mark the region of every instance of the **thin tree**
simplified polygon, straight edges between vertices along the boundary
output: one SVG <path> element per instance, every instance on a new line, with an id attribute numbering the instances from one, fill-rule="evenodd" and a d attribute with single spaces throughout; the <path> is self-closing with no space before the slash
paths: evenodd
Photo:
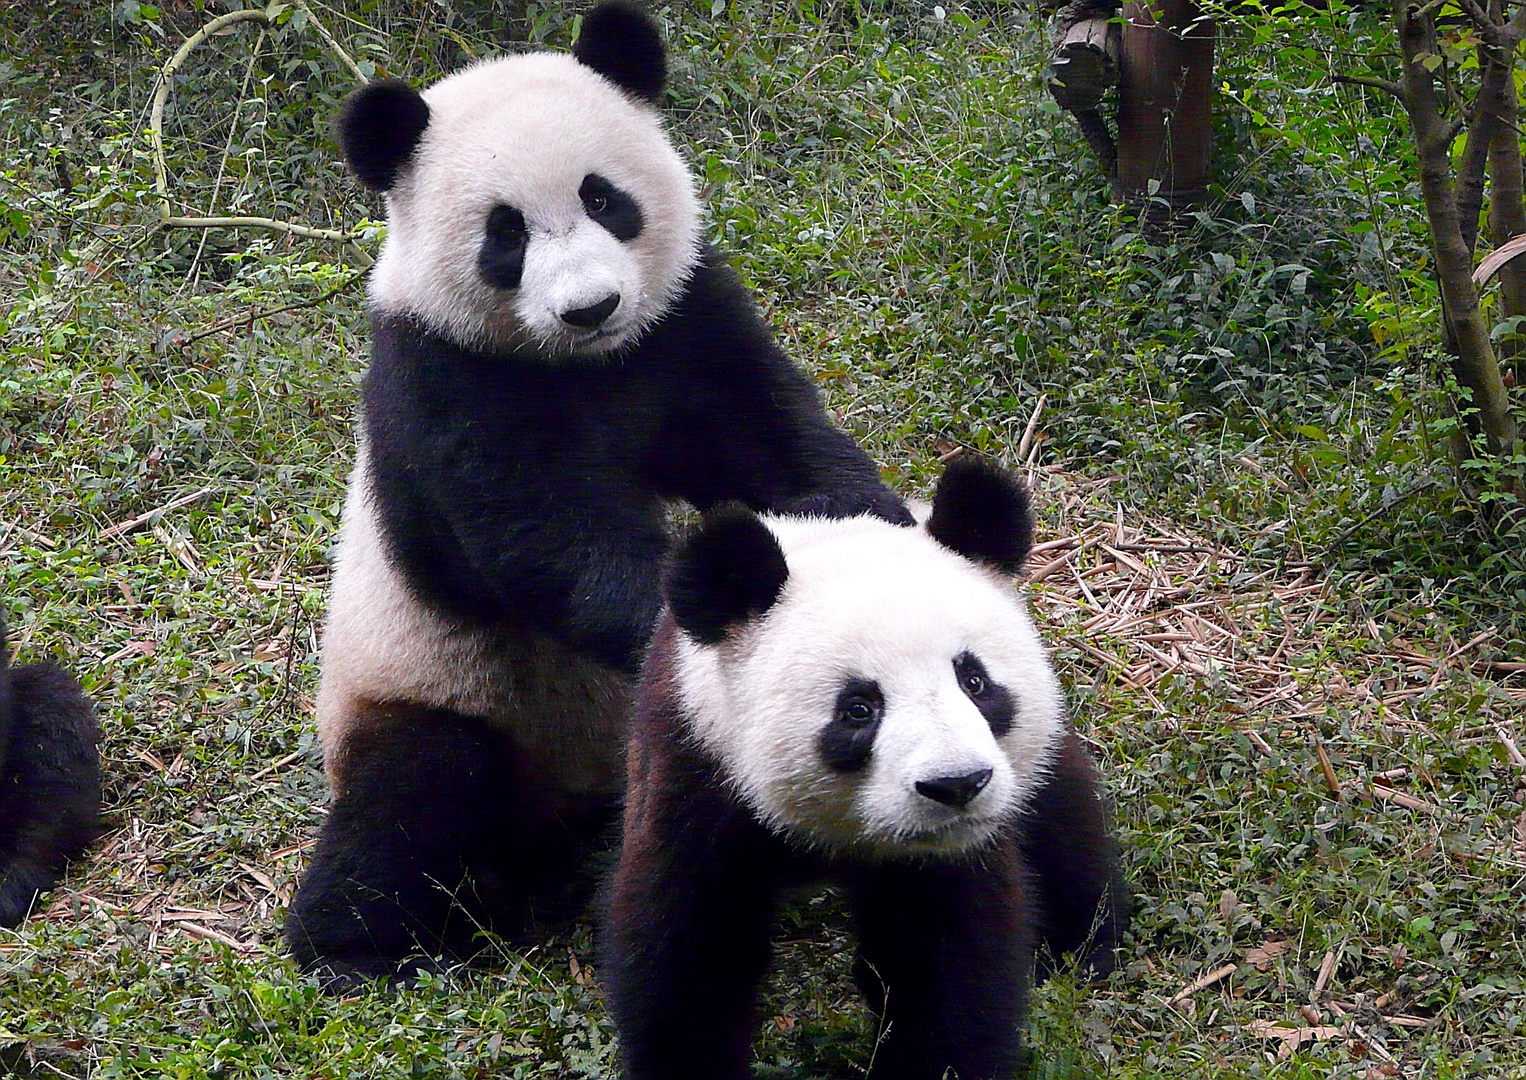
<path id="1" fill-rule="evenodd" d="M 1464 392 L 1461 412 L 1467 433 L 1483 442 L 1489 454 L 1504 465 L 1491 494 L 1509 493 L 1526 500 L 1526 477 L 1519 466 L 1522 444 L 1507 385 L 1480 306 L 1480 282 L 1488 275 L 1475 276 L 1474 260 L 1486 187 L 1490 195 L 1490 240 L 1501 249 L 1526 231 L 1515 71 L 1520 42 L 1526 37 L 1526 5 L 1508 17 L 1504 0 L 1434 0 L 1426 3 L 1392 0 L 1391 17 L 1400 48 L 1401 77 L 1396 80 L 1374 75 L 1336 75 L 1336 82 L 1386 92 L 1402 103 L 1414 138 L 1442 305 L 1444 338 L 1455 382 Z M 1506 315 L 1526 315 L 1526 265 L 1504 264 L 1501 308 Z M 1465 94 L 1462 69 L 1475 59 L 1479 74 L 1470 100 Z M 1462 151 L 1454 160 L 1453 145 L 1459 135 L 1465 135 Z"/>

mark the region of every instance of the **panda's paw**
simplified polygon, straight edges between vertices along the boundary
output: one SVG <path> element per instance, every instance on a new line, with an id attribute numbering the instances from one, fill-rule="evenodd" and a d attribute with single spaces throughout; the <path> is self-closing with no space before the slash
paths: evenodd
<path id="1" fill-rule="evenodd" d="M 9 876 L 0 871 L 0 927 L 11 928 L 19 926 L 28 916 L 32 910 L 37 897 L 38 890 L 29 884 L 5 880 Z"/>

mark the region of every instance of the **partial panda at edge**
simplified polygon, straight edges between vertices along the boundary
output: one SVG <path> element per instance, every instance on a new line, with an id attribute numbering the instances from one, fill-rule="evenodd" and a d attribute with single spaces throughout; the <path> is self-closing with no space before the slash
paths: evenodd
<path id="1" fill-rule="evenodd" d="M 4 620 L 0 616 L 0 926 L 15 927 L 33 910 L 38 894 L 56 886 L 68 863 L 79 858 L 98 833 L 100 797 L 98 745 L 99 733 L 92 706 L 73 678 L 51 663 L 10 666 Z"/>

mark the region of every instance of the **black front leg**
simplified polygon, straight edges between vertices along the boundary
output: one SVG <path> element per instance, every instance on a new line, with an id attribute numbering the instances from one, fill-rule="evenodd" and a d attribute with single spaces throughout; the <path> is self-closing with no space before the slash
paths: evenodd
<path id="1" fill-rule="evenodd" d="M 871 1075 L 877 1080 L 1007 1080 L 1014 1075 L 1019 1059 L 1021 1024 L 1032 957 L 1026 874 L 1014 841 L 1008 838 L 966 865 L 885 866 L 862 874 L 851 889 L 861 948 L 856 975 L 880 1022 Z"/>
<path id="2" fill-rule="evenodd" d="M 1076 733 L 1067 731 L 1044 787 L 1035 795 L 1021 823 L 1023 857 L 1035 877 L 1042 913 L 1041 949 L 1038 960 L 1039 977 L 1045 978 L 1059 968 L 1066 954 L 1072 955 L 1082 976 L 1104 977 L 1113 970 L 1118 939 L 1127 922 L 1127 897 L 1107 808 L 1089 751 Z"/>
<path id="3" fill-rule="evenodd" d="M 310 865 L 287 914 L 285 933 L 300 968 L 318 973 L 329 991 L 342 991 L 361 981 L 410 978 L 417 969 L 490 958 L 488 930 L 516 941 L 541 922 L 577 916 L 593 887 L 577 890 L 579 861 L 602 826 L 595 808 L 581 821 L 554 816 L 506 739 L 480 719 L 420 707 L 380 705 L 354 718 L 339 755 L 340 790 L 331 806 Z"/>
<path id="4" fill-rule="evenodd" d="M 754 999 L 769 956 L 769 923 L 776 885 L 767 836 L 740 811 L 710 817 L 718 800 L 705 793 L 691 798 L 688 822 L 672 821 L 670 827 L 628 820 L 620 866 L 613 881 L 603 937 L 602 977 L 619 1034 L 625 1080 L 747 1080 L 751 1042 L 755 1030 Z"/>

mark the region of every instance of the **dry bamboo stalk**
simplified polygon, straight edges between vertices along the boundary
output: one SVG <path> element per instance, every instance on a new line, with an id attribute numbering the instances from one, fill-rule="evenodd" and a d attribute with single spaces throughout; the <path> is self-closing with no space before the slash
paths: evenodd
<path id="1" fill-rule="evenodd" d="M 1337 963 L 1337 954 L 1335 950 L 1328 950 L 1321 963 L 1313 990 L 1313 996 L 1317 999 L 1326 989 L 1336 969 Z"/>
<path id="2" fill-rule="evenodd" d="M 1195 980 L 1168 1000 L 1167 1004 L 1171 1005 L 1232 975 L 1238 968 L 1238 964 L 1230 963 L 1221 966 Z"/>
<path id="3" fill-rule="evenodd" d="M 1082 549 L 1074 548 L 1057 558 L 1047 563 L 1036 570 L 1026 579 L 1030 584 L 1045 580 L 1055 572 L 1071 562 Z"/>
<path id="4" fill-rule="evenodd" d="M 1391 802 L 1401 807 L 1435 816 L 1441 816 L 1442 810 L 1438 807 L 1401 790 L 1375 783 L 1370 789 L 1373 796 L 1382 802 Z"/>
<path id="5" fill-rule="evenodd" d="M 1064 547 L 1073 547 L 1082 541 L 1079 533 L 1068 537 L 1060 538 L 1036 544 L 1030 549 L 1029 557 Z"/>
<path id="6" fill-rule="evenodd" d="M 1314 744 L 1325 783 L 1330 792 L 1338 796 L 1341 792 L 1341 786 L 1328 756 L 1319 737 L 1315 733 L 1314 738 Z"/>
<path id="7" fill-rule="evenodd" d="M 1016 453 L 1017 461 L 1024 462 L 1028 461 L 1030 446 L 1041 414 L 1047 399 L 1047 394 L 1041 394 L 1036 402 L 1018 446 Z"/>
<path id="8" fill-rule="evenodd" d="M 1502 724 L 1495 724 L 1495 729 L 1501 742 L 1507 751 L 1507 755 L 1512 764 L 1519 769 L 1526 769 L 1526 759 L 1506 729 Z"/>

